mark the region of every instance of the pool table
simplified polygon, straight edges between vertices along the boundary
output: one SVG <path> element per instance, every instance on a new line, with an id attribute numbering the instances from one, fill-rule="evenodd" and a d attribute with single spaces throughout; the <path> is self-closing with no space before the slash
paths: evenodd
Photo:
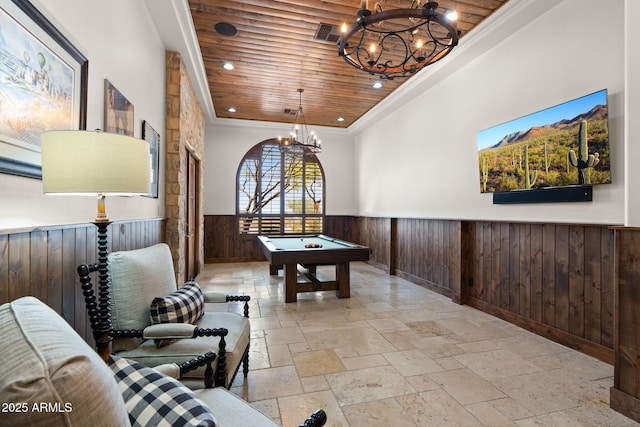
<path id="1" fill-rule="evenodd" d="M 350 298 L 350 283 L 349 262 L 354 261 L 368 261 L 370 248 L 320 234 L 319 235 L 277 236 L 258 236 L 259 245 L 270 264 L 270 275 L 278 275 L 278 270 L 284 267 L 285 302 L 297 302 L 297 293 L 305 292 L 335 290 L 338 298 Z M 335 265 L 335 281 L 320 281 L 316 276 L 316 269 L 317 265 Z M 301 272 L 307 280 L 298 283 L 298 264 L 302 267 Z"/>

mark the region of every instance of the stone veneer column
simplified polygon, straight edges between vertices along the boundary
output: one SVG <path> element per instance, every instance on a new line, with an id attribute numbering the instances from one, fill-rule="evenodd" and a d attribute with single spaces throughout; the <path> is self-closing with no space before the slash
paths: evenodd
<path id="1" fill-rule="evenodd" d="M 200 160 L 199 181 L 198 186 L 199 190 L 198 206 L 203 207 L 203 200 L 202 181 L 204 165 L 204 114 L 196 96 L 186 69 L 180 54 L 176 52 L 166 51 L 166 138 L 165 202 L 166 222 L 166 240 L 172 251 L 177 280 L 180 285 L 184 280 L 186 272 L 185 258 L 186 184 L 187 173 L 186 168 L 186 155 L 188 146 Z M 200 266 L 204 265 L 203 237 L 204 220 L 201 212 L 198 218 L 199 226 L 199 233 L 198 237 L 200 252 L 197 257 Z"/>

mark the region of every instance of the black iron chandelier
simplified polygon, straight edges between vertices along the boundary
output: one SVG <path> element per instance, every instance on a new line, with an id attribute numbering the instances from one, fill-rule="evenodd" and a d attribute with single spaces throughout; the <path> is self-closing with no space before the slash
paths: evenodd
<path id="1" fill-rule="evenodd" d="M 282 150 L 286 153 L 292 155 L 304 155 L 317 154 L 321 152 L 321 143 L 314 131 L 309 131 L 306 124 L 302 104 L 302 94 L 305 89 L 298 89 L 300 101 L 298 109 L 295 115 L 294 123 L 289 134 L 289 138 L 279 138 Z"/>
<path id="2" fill-rule="evenodd" d="M 349 29 L 343 24 L 342 34 L 338 41 L 338 52 L 349 65 L 376 76 L 381 79 L 392 79 L 398 77 L 409 77 L 426 66 L 435 63 L 449 54 L 458 43 L 459 33 L 453 20 L 437 11 L 438 3 L 434 1 L 428 1 L 422 5 L 423 0 L 402 0 L 409 3 L 410 8 L 384 10 L 391 1 L 381 0 L 375 3 L 374 11 L 368 10 L 368 1 L 362 1 L 362 8 L 358 11 L 357 20 Z"/>

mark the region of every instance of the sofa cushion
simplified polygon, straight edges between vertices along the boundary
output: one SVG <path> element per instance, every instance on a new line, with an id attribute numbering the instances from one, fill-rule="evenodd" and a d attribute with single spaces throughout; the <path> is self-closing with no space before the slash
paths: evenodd
<path id="1" fill-rule="evenodd" d="M 177 287 L 173 265 L 173 260 L 168 245 L 163 243 L 136 250 L 113 252 L 108 255 L 108 267 L 110 279 L 110 289 L 112 324 L 113 329 L 143 329 L 151 324 L 149 312 L 149 304 L 156 297 L 176 291 Z M 134 348 L 141 343 L 142 338 L 129 338 L 125 339 L 113 339 L 113 351 L 126 350 Z"/>
<path id="2" fill-rule="evenodd" d="M 7 412 L 0 414 L 0 425 L 54 426 L 58 425 L 127 426 L 129 422 L 125 406 L 111 371 L 106 364 L 98 355 L 56 312 L 34 297 L 24 297 L 0 306 L 0 331 L 2 338 L 0 349 L 0 394 L 2 402 L 20 405 Z"/>
<path id="3" fill-rule="evenodd" d="M 130 422 L 134 426 L 216 426 L 215 418 L 209 409 L 193 392 L 178 381 L 142 364 L 115 356 L 110 356 L 108 363 L 113 372 L 119 389 L 124 399 Z"/>
<path id="4" fill-rule="evenodd" d="M 248 403 L 232 392 L 218 386 L 217 388 L 209 389 L 196 390 L 195 393 L 210 409 L 220 426 L 247 427 L 278 427 L 279 425 Z"/>

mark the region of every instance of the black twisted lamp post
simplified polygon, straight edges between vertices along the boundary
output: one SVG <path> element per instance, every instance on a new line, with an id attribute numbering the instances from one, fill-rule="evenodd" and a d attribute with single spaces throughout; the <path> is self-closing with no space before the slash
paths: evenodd
<path id="1" fill-rule="evenodd" d="M 94 335 L 99 351 L 109 351 L 110 312 L 109 289 L 109 278 L 107 266 L 107 259 L 109 251 L 108 228 L 111 223 L 106 213 L 105 202 L 106 195 L 123 195 L 148 194 L 150 189 L 150 147 L 146 141 L 122 135 L 95 131 L 50 131 L 41 134 L 42 170 L 43 193 L 48 194 L 71 194 L 98 195 L 98 211 L 94 223 L 97 228 L 97 250 L 98 260 L 91 271 L 98 271 L 98 301 L 91 301 L 90 321 L 99 325 Z"/>

